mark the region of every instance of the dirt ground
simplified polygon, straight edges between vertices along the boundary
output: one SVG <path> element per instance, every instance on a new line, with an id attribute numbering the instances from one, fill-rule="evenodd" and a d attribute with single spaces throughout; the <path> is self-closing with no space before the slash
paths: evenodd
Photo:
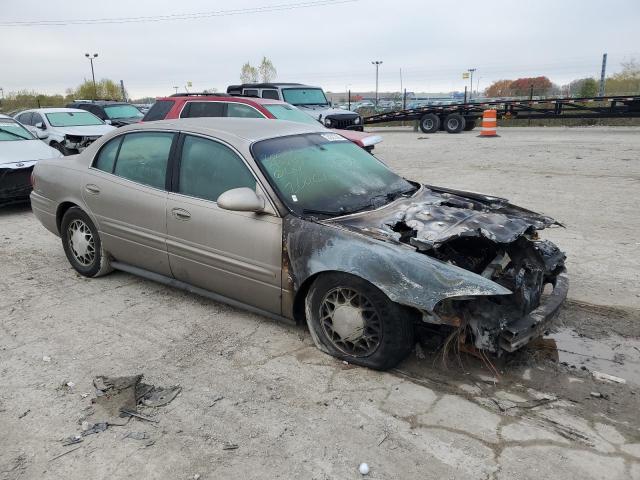
<path id="1" fill-rule="evenodd" d="M 440 337 L 425 329 L 411 357 L 391 372 L 380 373 L 345 364 L 316 351 L 305 328 L 288 326 L 120 272 L 98 279 L 81 278 L 68 265 L 58 239 L 39 226 L 28 206 L 0 209 L 0 450 L 0 479 L 182 479 L 253 478 L 357 479 L 360 462 L 370 465 L 369 479 L 640 479 L 640 239 L 640 127 L 596 128 L 512 128 L 500 130 L 501 138 L 479 139 L 476 133 L 423 135 L 407 129 L 379 129 L 385 138 L 375 153 L 404 175 L 422 182 L 506 196 L 517 204 L 552 215 L 567 227 L 551 230 L 547 236 L 567 251 L 571 280 L 570 297 L 549 336 L 515 355 L 485 360 L 463 353 L 442 354 Z M 144 374 L 144 382 L 163 386 L 180 385 L 183 391 L 167 406 L 140 409 L 149 419 L 132 418 L 126 425 L 83 437 L 83 442 L 63 447 L 61 439 L 81 433 L 81 422 L 94 394 L 93 377 Z M 625 385 L 593 379 L 593 371 L 623 377 Z"/>

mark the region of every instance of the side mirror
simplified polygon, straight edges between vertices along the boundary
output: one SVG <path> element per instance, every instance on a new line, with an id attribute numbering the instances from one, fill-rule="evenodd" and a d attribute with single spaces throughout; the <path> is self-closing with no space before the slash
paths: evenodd
<path id="1" fill-rule="evenodd" d="M 220 208 L 232 211 L 261 212 L 265 207 L 265 201 L 263 197 L 258 196 L 254 190 L 246 187 L 232 189 L 222 193 L 217 199 L 217 203 Z"/>
<path id="2" fill-rule="evenodd" d="M 46 130 L 46 126 L 43 122 L 39 122 L 35 124 L 35 126 L 36 128 L 42 130 Z"/>
<path id="3" fill-rule="evenodd" d="M 112 125 L 112 121 L 110 119 L 106 119 L 105 121 L 104 119 L 105 124 L 110 125 Z"/>

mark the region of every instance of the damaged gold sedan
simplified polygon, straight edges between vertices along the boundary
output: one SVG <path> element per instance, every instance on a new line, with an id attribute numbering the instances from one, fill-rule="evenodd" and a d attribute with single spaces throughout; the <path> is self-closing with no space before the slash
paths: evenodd
<path id="1" fill-rule="evenodd" d="M 68 260 L 79 273 L 93 278 L 117 268 L 275 318 L 307 323 L 316 345 L 323 351 L 350 362 L 382 370 L 394 366 L 412 350 L 416 326 L 427 323 L 458 331 L 463 339 L 478 348 L 497 353 L 516 350 L 544 332 L 569 290 L 563 253 L 550 242 L 538 238 L 538 231 L 557 225 L 554 219 L 511 205 L 506 199 L 418 184 L 402 178 L 384 164 L 343 137 L 317 126 L 260 120 L 203 118 L 144 123 L 122 128 L 63 163 L 56 160 L 37 163 L 31 200 L 35 215 L 50 230 L 60 236 Z"/>

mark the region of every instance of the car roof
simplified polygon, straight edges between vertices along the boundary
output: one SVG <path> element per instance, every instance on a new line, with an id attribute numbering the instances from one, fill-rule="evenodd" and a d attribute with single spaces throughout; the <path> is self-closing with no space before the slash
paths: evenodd
<path id="1" fill-rule="evenodd" d="M 168 129 L 185 131 L 213 136 L 223 139 L 229 139 L 234 138 L 245 143 L 252 143 L 256 141 L 271 138 L 310 133 L 325 133 L 330 132 L 320 124 L 316 127 L 312 125 L 282 120 L 272 121 L 266 119 L 217 117 L 200 117 L 198 118 L 188 118 L 164 120 L 138 123 L 118 129 L 118 132 L 148 130 Z"/>
<path id="2" fill-rule="evenodd" d="M 103 106 L 120 105 L 129 105 L 128 102 L 108 100 L 75 100 L 69 103 L 72 104 L 83 104 Z"/>
<path id="3" fill-rule="evenodd" d="M 158 97 L 157 100 L 175 100 L 177 99 L 189 101 L 213 101 L 226 102 L 230 101 L 249 104 L 253 103 L 261 105 L 272 104 L 285 104 L 287 103 L 280 100 L 246 96 L 241 96 L 213 94 L 209 95 L 205 94 L 196 94 L 184 95 L 176 94 L 166 97 Z"/>
<path id="4" fill-rule="evenodd" d="M 233 87 L 252 88 L 274 88 L 292 86 L 310 86 L 305 84 L 297 83 L 288 83 L 279 82 L 275 83 L 246 83 L 237 85 L 233 85 Z"/>
<path id="5" fill-rule="evenodd" d="M 30 112 L 37 112 L 46 114 L 47 113 L 60 113 L 69 112 L 73 113 L 76 112 L 85 113 L 89 113 L 85 110 L 72 108 L 37 108 L 33 109 L 28 109 L 19 113 Z"/>

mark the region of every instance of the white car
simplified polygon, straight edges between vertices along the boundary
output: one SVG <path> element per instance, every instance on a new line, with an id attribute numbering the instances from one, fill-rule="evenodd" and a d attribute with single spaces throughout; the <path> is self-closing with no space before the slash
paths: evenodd
<path id="1" fill-rule="evenodd" d="M 107 124 L 95 115 L 84 110 L 68 108 L 40 108 L 21 112 L 13 116 L 38 138 L 59 151 L 64 155 L 78 154 L 94 141 L 103 135 L 117 128 Z"/>
<path id="2" fill-rule="evenodd" d="M 36 138 L 22 125 L 14 119 L 8 116 L 0 114 L 0 206 L 27 200 L 31 191 L 30 176 L 34 166 L 38 160 L 62 157 L 61 153 Z"/>

